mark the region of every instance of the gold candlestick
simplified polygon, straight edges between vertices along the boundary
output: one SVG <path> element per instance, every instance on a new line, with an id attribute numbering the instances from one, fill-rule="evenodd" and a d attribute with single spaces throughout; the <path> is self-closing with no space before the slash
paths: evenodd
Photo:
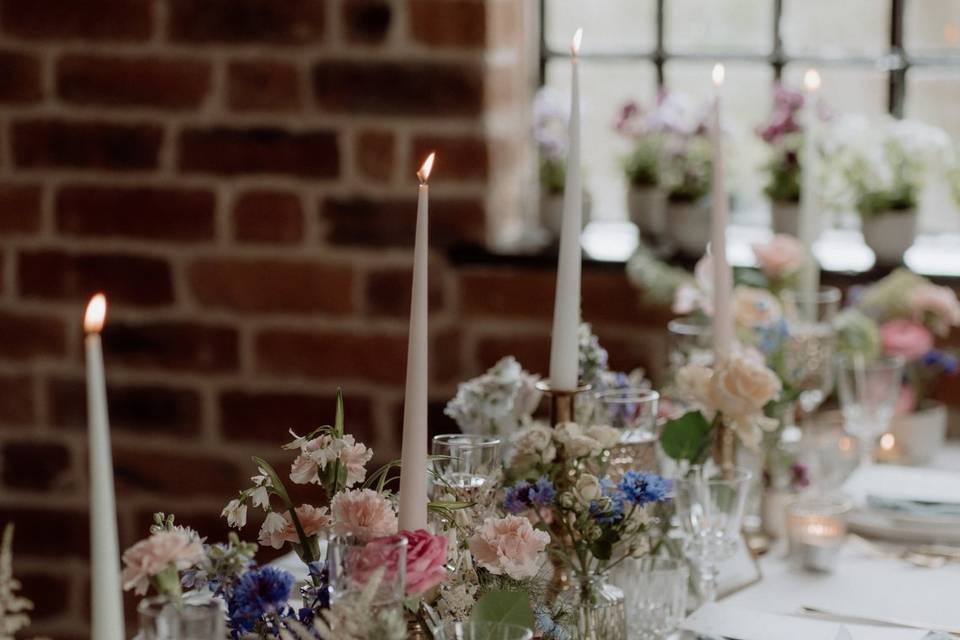
<path id="1" fill-rule="evenodd" d="M 584 384 L 573 390 L 564 390 L 554 389 L 547 380 L 537 381 L 536 388 L 549 397 L 550 417 L 550 424 L 555 427 L 563 422 L 576 422 L 576 396 L 590 391 L 592 385 Z"/>

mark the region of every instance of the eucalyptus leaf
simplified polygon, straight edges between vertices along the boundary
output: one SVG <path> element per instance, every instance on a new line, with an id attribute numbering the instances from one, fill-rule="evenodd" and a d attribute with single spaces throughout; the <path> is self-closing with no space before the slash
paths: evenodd
<path id="1" fill-rule="evenodd" d="M 535 617 L 529 601 L 529 596 L 526 592 L 502 590 L 488 592 L 481 596 L 474 607 L 472 618 L 472 622 L 489 623 L 504 623 L 534 629 L 535 625 Z"/>
<path id="2" fill-rule="evenodd" d="M 674 460 L 687 460 L 693 463 L 698 462 L 698 458 L 709 448 L 712 426 L 706 419 L 700 411 L 690 411 L 679 418 L 668 421 L 664 426 L 660 440 L 661 445 L 665 453 Z"/>

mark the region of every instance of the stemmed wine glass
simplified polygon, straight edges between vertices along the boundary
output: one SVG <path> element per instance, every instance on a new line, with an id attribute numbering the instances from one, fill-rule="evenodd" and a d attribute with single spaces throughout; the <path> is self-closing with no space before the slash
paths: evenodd
<path id="1" fill-rule="evenodd" d="M 850 355 L 837 358 L 838 389 L 845 430 L 860 440 L 861 465 L 869 464 L 873 450 L 880 436 L 888 430 L 900 392 L 903 379 L 904 359 L 898 356 L 882 357 L 867 361 L 862 355 Z"/>
<path id="2" fill-rule="evenodd" d="M 476 502 L 487 490 L 498 473 L 501 466 L 501 439 L 495 436 L 476 434 L 444 434 L 433 437 L 432 447 L 434 476 L 433 481 L 433 489 L 435 496 L 439 493 L 452 495 L 457 502 Z"/>
<path id="3" fill-rule="evenodd" d="M 836 333 L 833 323 L 840 306 L 842 294 L 838 288 L 825 286 L 813 293 L 787 290 L 781 294 L 788 335 L 784 347 L 784 364 L 788 381 L 795 387 L 801 390 L 798 401 L 801 410 L 809 415 L 817 409 L 831 392 L 834 382 L 834 368 L 833 359 L 836 343 Z"/>
<path id="4" fill-rule="evenodd" d="M 746 500 L 752 475 L 748 470 L 741 468 L 708 471 L 702 467 L 694 467 L 689 474 L 674 481 L 675 505 L 684 539 L 683 552 L 695 567 L 698 575 L 698 588 L 703 602 L 711 602 L 716 599 L 718 566 L 735 555 L 741 540 L 741 530 Z"/>

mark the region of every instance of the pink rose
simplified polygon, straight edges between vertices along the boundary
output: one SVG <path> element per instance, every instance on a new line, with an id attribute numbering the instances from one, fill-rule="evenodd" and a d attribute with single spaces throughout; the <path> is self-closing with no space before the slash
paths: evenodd
<path id="1" fill-rule="evenodd" d="M 784 234 L 776 234 L 768 244 L 755 244 L 752 248 L 761 272 L 769 279 L 781 279 L 794 273 L 802 266 L 806 259 L 806 251 L 802 244 L 794 237 Z"/>
<path id="2" fill-rule="evenodd" d="M 124 552 L 122 558 L 124 565 L 121 577 L 124 590 L 134 589 L 137 595 L 144 595 L 148 590 L 151 578 L 173 566 L 178 572 L 191 568 L 202 559 L 204 552 L 200 539 L 190 532 L 180 527 L 167 531 L 163 531 L 137 543 Z"/>
<path id="3" fill-rule="evenodd" d="M 921 324 L 910 320 L 893 320 L 880 325 L 879 330 L 883 352 L 888 355 L 902 356 L 908 362 L 916 361 L 932 349 L 934 345 L 934 339 L 931 331 Z"/>
<path id="4" fill-rule="evenodd" d="M 934 331 L 941 335 L 945 335 L 952 326 L 960 325 L 960 302 L 953 290 L 947 287 L 928 284 L 917 288 L 910 294 L 909 305 L 916 321 L 921 323 L 928 319 L 933 326 Z"/>
<path id="5" fill-rule="evenodd" d="M 331 503 L 331 512 L 333 517 L 335 534 L 346 536 L 354 536 L 361 540 L 369 540 L 396 534 L 398 526 L 397 516 L 388 500 L 378 493 L 369 489 L 343 491 L 334 497 Z"/>
<path id="6" fill-rule="evenodd" d="M 388 582 L 397 570 L 399 553 L 397 543 L 404 538 L 407 542 L 405 591 L 407 595 L 420 595 L 440 584 L 446 577 L 446 555 L 448 541 L 446 537 L 434 535 L 425 530 L 403 531 L 397 535 L 373 539 L 348 558 L 350 574 L 358 583 L 364 583 L 379 569 L 384 568 L 384 580 Z"/>
<path id="7" fill-rule="evenodd" d="M 527 518 L 519 516 L 509 515 L 503 518 L 488 518 L 468 541 L 469 548 L 479 565 L 496 575 L 506 575 L 516 581 L 532 577 L 539 571 L 541 555 L 551 538 L 548 533 L 534 529 Z"/>

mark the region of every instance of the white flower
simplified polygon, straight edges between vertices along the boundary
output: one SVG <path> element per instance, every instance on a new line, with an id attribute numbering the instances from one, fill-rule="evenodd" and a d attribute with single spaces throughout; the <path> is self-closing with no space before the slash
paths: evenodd
<path id="1" fill-rule="evenodd" d="M 228 526 L 240 529 L 245 526 L 247 517 L 247 505 L 238 499 L 232 499 L 226 506 L 222 512 L 221 516 L 227 518 Z"/>
<path id="2" fill-rule="evenodd" d="M 555 428 L 554 435 L 555 439 L 563 446 L 567 455 L 573 458 L 580 458 L 599 454 L 603 448 L 599 442 L 593 438 L 583 434 L 581 427 L 576 423 L 570 422 L 560 424 Z"/>
<path id="3" fill-rule="evenodd" d="M 534 423 L 513 434 L 510 439 L 513 449 L 510 465 L 514 466 L 525 467 L 541 461 L 545 463 L 551 462 L 555 459 L 556 451 L 553 441 L 553 431 L 548 427 L 539 423 Z"/>
<path id="4" fill-rule="evenodd" d="M 510 355 L 499 361 L 484 374 L 459 385 L 456 396 L 445 406 L 445 414 L 453 418 L 464 433 L 510 435 L 526 422 L 539 403 L 540 393 L 535 386 L 538 378 L 523 370 L 520 364 Z"/>
<path id="5" fill-rule="evenodd" d="M 269 512 L 261 527 L 258 538 L 259 543 L 263 546 L 269 546 L 276 549 L 281 549 L 284 543 L 284 531 L 287 526 L 287 521 L 282 515 L 275 512 Z"/>
<path id="6" fill-rule="evenodd" d="M 299 484 L 320 484 L 319 473 L 325 469 L 327 464 L 337 459 L 344 448 L 348 446 L 345 438 L 350 438 L 350 447 L 353 443 L 352 436 L 347 436 L 343 439 L 334 439 L 328 434 L 322 434 L 317 437 L 304 442 L 300 449 L 301 453 L 294 461 L 291 467 L 290 477 L 293 482 Z"/>
<path id="7" fill-rule="evenodd" d="M 597 477 L 588 473 L 584 473 L 578 477 L 574 490 L 575 494 L 582 505 L 588 506 L 602 496 L 602 485 Z"/>
<path id="8" fill-rule="evenodd" d="M 265 485 L 254 489 L 250 492 L 252 507 L 262 507 L 265 511 L 268 510 L 270 505 L 269 494 Z"/>
<path id="9" fill-rule="evenodd" d="M 621 431 L 609 425 L 591 425 L 586 431 L 587 436 L 594 439 L 599 442 L 602 448 L 609 449 L 619 444 L 621 437 Z"/>

